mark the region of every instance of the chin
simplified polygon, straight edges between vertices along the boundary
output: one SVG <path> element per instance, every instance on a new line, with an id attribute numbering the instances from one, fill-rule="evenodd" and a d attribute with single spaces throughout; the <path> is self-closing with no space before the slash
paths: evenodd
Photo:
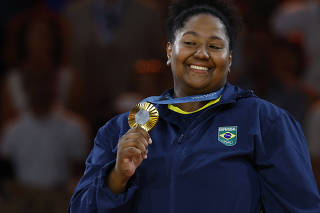
<path id="1" fill-rule="evenodd" d="M 202 91 L 202 92 L 206 91 L 210 91 L 211 88 L 209 84 L 207 83 L 196 83 L 192 82 L 194 83 L 189 83 L 188 86 L 191 90 L 198 91 Z"/>
<path id="2" fill-rule="evenodd" d="M 226 84 L 224 83 L 225 84 L 221 84 L 207 85 L 209 84 L 203 85 L 190 85 L 190 89 L 191 87 L 195 92 L 196 90 L 198 94 L 204 94 L 213 92 L 218 90 Z"/>
<path id="3" fill-rule="evenodd" d="M 192 95 L 205 94 L 210 92 L 210 88 L 209 90 L 207 87 L 196 85 L 189 85 L 189 86 L 186 91 L 188 91 L 186 92 L 190 95 L 188 96 Z"/>

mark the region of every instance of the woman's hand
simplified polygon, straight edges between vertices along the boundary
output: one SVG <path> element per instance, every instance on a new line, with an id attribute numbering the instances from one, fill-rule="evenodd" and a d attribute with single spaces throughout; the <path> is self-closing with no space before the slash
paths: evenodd
<path id="1" fill-rule="evenodd" d="M 135 171 L 139 166 L 143 160 L 147 158 L 147 151 L 148 145 L 152 143 L 151 139 L 149 135 L 145 130 L 140 127 L 135 128 L 131 129 L 124 135 L 120 139 L 118 143 L 117 159 L 115 166 L 111 172 L 109 176 L 108 182 L 108 186 L 110 190 L 117 194 L 123 192 L 129 179 L 134 175 Z"/>

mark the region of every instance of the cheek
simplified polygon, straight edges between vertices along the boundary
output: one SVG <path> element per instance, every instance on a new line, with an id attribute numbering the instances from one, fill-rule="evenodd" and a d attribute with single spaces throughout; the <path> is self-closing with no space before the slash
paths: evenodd
<path id="1" fill-rule="evenodd" d="M 173 60 L 179 62 L 177 61 L 181 61 L 183 57 L 184 53 L 184 51 L 180 48 L 179 48 L 177 44 L 173 50 Z"/>
<path id="2" fill-rule="evenodd" d="M 188 56 L 187 51 L 184 51 L 184 50 L 180 48 L 173 52 L 172 57 L 173 55 L 172 60 L 173 69 L 175 67 L 177 69 L 180 67 L 184 66 L 184 63 Z M 177 71 L 179 70 L 175 70 Z"/>
<path id="3" fill-rule="evenodd" d="M 176 41 L 174 45 L 173 44 L 172 54 L 174 58 L 175 61 L 176 59 L 178 63 L 184 62 L 185 60 L 193 54 L 194 54 L 194 50 L 191 49 L 183 46 L 180 41 Z"/>
<path id="4" fill-rule="evenodd" d="M 222 53 L 224 54 L 220 54 L 218 55 L 212 56 L 217 67 L 217 68 L 222 70 L 226 69 L 227 70 L 229 66 L 230 62 L 230 58 L 228 53 Z"/>

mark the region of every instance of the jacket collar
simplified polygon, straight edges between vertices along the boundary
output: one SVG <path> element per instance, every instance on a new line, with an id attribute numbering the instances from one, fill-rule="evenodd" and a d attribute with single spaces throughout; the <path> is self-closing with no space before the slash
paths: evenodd
<path id="1" fill-rule="evenodd" d="M 198 119 L 203 120 L 207 119 L 212 116 L 217 112 L 213 111 L 213 113 L 207 114 L 208 113 L 203 114 L 204 111 L 212 110 L 215 109 L 229 105 L 234 105 L 240 99 L 250 97 L 255 97 L 254 93 L 250 90 L 244 90 L 238 87 L 231 84 L 227 83 L 224 90 L 221 98 L 219 102 L 209 107 L 208 108 L 194 114 L 193 116 L 202 116 Z M 172 113 L 165 104 L 156 105 L 157 109 L 158 107 L 159 113 L 161 118 L 168 121 L 169 122 L 178 126 L 180 126 L 179 125 L 181 121 L 180 115 L 176 113 Z M 161 98 L 165 99 L 169 96 L 173 96 L 173 89 L 170 89 L 166 91 L 161 95 Z"/>
<path id="2" fill-rule="evenodd" d="M 245 89 L 241 89 L 240 87 L 232 85 L 233 84 L 227 83 L 226 84 L 223 93 L 218 105 L 220 105 L 234 103 L 239 99 L 244 98 L 251 97 L 255 97 L 255 95 L 252 90 Z M 172 97 L 174 92 L 173 88 L 167 90 L 162 94 L 161 95 L 161 99 L 167 99 L 168 97 Z"/>

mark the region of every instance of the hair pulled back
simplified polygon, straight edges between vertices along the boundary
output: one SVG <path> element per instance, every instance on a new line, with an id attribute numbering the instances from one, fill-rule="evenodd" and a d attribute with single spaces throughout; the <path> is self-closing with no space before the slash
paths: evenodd
<path id="1" fill-rule="evenodd" d="M 187 20 L 193 16 L 201 14 L 210 14 L 220 19 L 224 25 L 225 25 L 230 44 L 228 49 L 233 50 L 235 41 L 236 41 L 239 29 L 240 23 L 235 7 L 232 6 L 229 1 L 223 0 L 175 0 L 169 7 L 169 13 L 166 26 L 167 40 L 173 43 L 175 39 L 175 35 L 176 31 L 184 27 Z"/>

